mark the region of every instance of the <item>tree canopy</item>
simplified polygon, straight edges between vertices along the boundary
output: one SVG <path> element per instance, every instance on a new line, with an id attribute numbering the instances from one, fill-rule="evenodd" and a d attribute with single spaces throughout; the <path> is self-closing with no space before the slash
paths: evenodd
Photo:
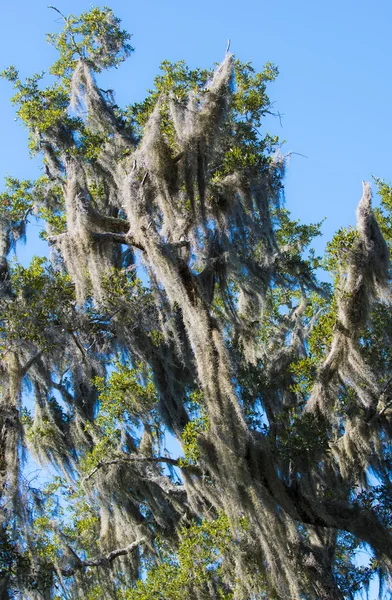
<path id="1" fill-rule="evenodd" d="M 151 600 L 204 599 L 353 599 L 376 574 L 386 590 L 392 573 L 391 467 L 392 385 L 390 270 L 392 190 L 380 180 L 381 206 L 372 210 L 370 184 L 364 183 L 355 228 L 339 230 L 321 259 L 310 247 L 321 226 L 293 221 L 284 205 L 283 182 L 286 162 L 278 138 L 261 132 L 264 119 L 272 110 L 266 87 L 277 75 L 277 68 L 268 62 L 261 73 L 228 53 L 214 69 L 190 69 L 183 63 L 164 62 L 145 101 L 120 108 L 112 91 L 99 88 L 99 74 L 131 55 L 130 37 L 109 8 L 95 8 L 79 17 L 65 17 L 62 32 L 47 36 L 60 55 L 48 76 L 40 72 L 23 81 L 14 66 L 2 73 L 13 85 L 17 116 L 29 130 L 30 150 L 43 158 L 43 174 L 35 181 L 6 178 L 6 191 L 0 195 L 0 504 L 0 594 L 2 598 Z M 46 223 L 45 237 L 51 248 L 51 260 L 36 256 L 27 268 L 8 258 L 34 214 Z M 46 482 L 38 487 L 27 475 L 31 457 L 47 469 Z M 370 563 L 362 567 L 356 556 L 365 547 Z"/>

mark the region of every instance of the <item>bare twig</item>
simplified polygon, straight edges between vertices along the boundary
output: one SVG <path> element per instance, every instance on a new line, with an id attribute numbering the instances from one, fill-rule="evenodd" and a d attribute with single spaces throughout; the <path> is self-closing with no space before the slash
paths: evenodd
<path id="1" fill-rule="evenodd" d="M 61 13 L 61 11 L 54 6 L 53 5 L 49 5 L 46 7 L 55 11 L 63 18 L 65 22 L 67 22 L 67 18 Z"/>
<path id="2" fill-rule="evenodd" d="M 309 158 L 309 157 L 300 153 L 296 152 L 290 152 L 286 154 L 284 158 L 289 157 L 292 155 L 297 155 L 301 156 L 305 158 Z"/>
<path id="3" fill-rule="evenodd" d="M 83 58 L 83 55 L 78 45 L 75 40 L 74 36 L 71 30 L 69 30 L 71 41 L 75 49 L 75 50 L 80 57 Z M 69 24 L 69 21 L 67 17 L 61 13 L 61 11 L 52 5 L 48 5 L 48 8 L 51 9 L 55 11 L 63 18 L 66 24 L 67 28 Z"/>
<path id="4" fill-rule="evenodd" d="M 282 116 L 284 116 L 283 114 L 278 111 L 277 112 L 273 112 L 270 110 L 265 110 L 265 114 L 268 114 L 274 117 L 278 117 L 279 118 L 280 126 L 283 127 L 282 122 Z M 272 103 L 270 106 L 272 107 Z"/>

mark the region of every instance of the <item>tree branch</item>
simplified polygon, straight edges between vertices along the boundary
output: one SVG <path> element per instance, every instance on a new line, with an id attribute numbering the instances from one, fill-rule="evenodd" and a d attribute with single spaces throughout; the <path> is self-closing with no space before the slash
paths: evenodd
<path id="1" fill-rule="evenodd" d="M 52 5 L 48 5 L 47 8 L 52 9 L 58 13 L 64 20 L 67 24 L 67 18 L 63 15 L 59 9 Z"/>
<path id="2" fill-rule="evenodd" d="M 93 232 L 89 232 L 92 238 L 96 241 L 112 241 L 112 242 L 126 245 L 135 247 L 144 252 L 144 246 L 140 243 L 135 241 L 133 237 L 127 234 L 106 232 L 105 233 Z M 53 244 L 58 243 L 61 239 L 65 239 L 69 235 L 67 231 L 66 233 L 64 233 L 52 236 L 48 236 L 47 240 L 49 244 Z"/>
<path id="3" fill-rule="evenodd" d="M 378 553 L 384 554 L 387 557 L 392 560 L 392 535 L 384 526 L 373 511 L 364 509 L 357 505 L 351 505 L 346 502 L 338 500 L 324 500 L 320 502 L 315 499 L 306 497 L 297 489 L 287 486 L 286 490 L 294 505 L 297 515 L 293 514 L 292 517 L 300 520 L 304 523 L 329 528 L 335 528 L 340 530 L 349 532 L 361 540 L 366 542 Z"/>
<path id="4" fill-rule="evenodd" d="M 60 569 L 62 576 L 69 577 L 75 574 L 76 571 L 88 568 L 89 567 L 97 567 L 109 564 L 114 561 L 117 557 L 125 555 L 133 551 L 139 547 L 146 542 L 146 538 L 140 538 L 142 539 L 133 542 L 126 547 L 118 549 L 112 551 L 106 555 L 89 560 L 83 561 L 79 559 L 77 566 L 65 568 Z"/>
<path id="5" fill-rule="evenodd" d="M 34 363 L 37 360 L 41 357 L 44 352 L 44 350 L 40 350 L 37 354 L 30 358 L 27 362 L 21 369 L 21 374 L 23 378 Z"/>
<path id="6" fill-rule="evenodd" d="M 121 218 L 104 215 L 94 208 L 91 205 L 87 198 L 79 196 L 82 206 L 83 210 L 86 214 L 90 223 L 100 228 L 109 232 L 118 233 L 128 233 L 129 229 L 129 224 L 126 220 Z"/>
<path id="7" fill-rule="evenodd" d="M 135 241 L 133 237 L 127 234 L 116 233 L 106 232 L 104 233 L 90 232 L 90 234 L 95 241 L 109 241 L 135 247 L 142 251 L 146 250 L 141 243 Z"/>
<path id="8" fill-rule="evenodd" d="M 153 457 L 135 456 L 133 457 L 121 457 L 106 461 L 99 461 L 96 466 L 88 475 L 83 478 L 82 482 L 85 482 L 95 475 L 96 472 L 103 467 L 108 466 L 115 464 L 124 463 L 164 463 L 169 464 L 175 466 L 179 466 L 179 459 L 174 459 L 167 457 Z"/>

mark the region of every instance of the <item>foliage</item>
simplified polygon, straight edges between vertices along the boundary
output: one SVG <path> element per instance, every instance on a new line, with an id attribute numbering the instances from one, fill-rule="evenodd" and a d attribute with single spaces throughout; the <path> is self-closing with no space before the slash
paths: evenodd
<path id="1" fill-rule="evenodd" d="M 72 15 L 65 19 L 65 28 L 58 34 L 48 34 L 47 39 L 56 49 L 59 53 L 60 57 L 51 68 L 51 73 L 61 78 L 67 79 L 71 78 L 78 59 L 84 59 L 94 71 L 98 73 L 107 68 L 117 66 L 130 55 L 134 48 L 129 44 L 130 36 L 126 31 L 120 29 L 120 20 L 115 16 L 110 8 L 106 7 L 102 9 L 95 7 L 86 13 L 82 13 L 78 18 Z"/>

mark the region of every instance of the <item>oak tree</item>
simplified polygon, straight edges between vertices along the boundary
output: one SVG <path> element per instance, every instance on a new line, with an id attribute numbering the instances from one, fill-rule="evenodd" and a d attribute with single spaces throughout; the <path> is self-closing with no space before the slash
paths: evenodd
<path id="1" fill-rule="evenodd" d="M 364 184 L 355 228 L 339 230 L 321 259 L 309 247 L 321 227 L 293 221 L 284 205 L 283 182 L 286 161 L 278 139 L 262 132 L 264 118 L 273 111 L 265 89 L 278 73 L 271 63 L 259 73 L 227 52 L 222 63 L 212 70 L 190 69 L 183 63 L 164 62 L 145 101 L 119 108 L 111 90 L 100 89 L 99 74 L 131 55 L 130 38 L 110 9 L 95 8 L 79 17 L 64 17 L 64 29 L 48 38 L 60 56 L 48 76 L 37 73 L 23 82 L 14 66 L 2 73 L 13 85 L 17 116 L 29 130 L 30 150 L 42 156 L 43 174 L 35 181 L 8 178 L 0 200 L 0 293 L 1 380 L 0 413 L 0 594 L 2 598 L 241 599 L 348 599 L 367 587 L 375 573 L 387 585 L 392 568 L 391 485 L 392 366 L 389 256 L 390 252 L 392 191 L 380 181 L 381 208 L 372 210 L 370 185 Z M 27 268 L 8 257 L 34 214 L 47 224 L 44 236 L 51 248 L 51 259 L 35 257 Z M 29 456 L 49 470 L 41 487 L 28 478 Z M 355 553 L 365 547 L 371 558 L 368 566 L 359 566 Z M 331 282 L 320 282 L 315 274 L 323 267 Z M 179 452 L 165 450 L 176 439 Z"/>

